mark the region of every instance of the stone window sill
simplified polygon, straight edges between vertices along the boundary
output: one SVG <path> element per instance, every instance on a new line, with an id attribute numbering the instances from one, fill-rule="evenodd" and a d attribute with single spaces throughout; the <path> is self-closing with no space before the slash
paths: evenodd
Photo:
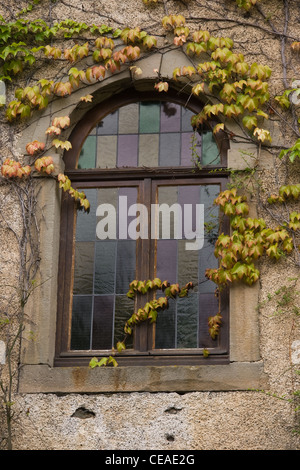
<path id="1" fill-rule="evenodd" d="M 203 391 L 238 391 L 253 389 L 267 389 L 267 378 L 263 371 L 263 362 L 245 362 L 241 363 L 235 362 L 225 365 L 175 366 L 112 367 L 91 369 L 87 367 L 58 367 L 52 368 L 47 365 L 24 365 L 21 370 L 19 386 L 19 393 L 88 393 L 153 392 L 177 392 L 181 393 Z"/>

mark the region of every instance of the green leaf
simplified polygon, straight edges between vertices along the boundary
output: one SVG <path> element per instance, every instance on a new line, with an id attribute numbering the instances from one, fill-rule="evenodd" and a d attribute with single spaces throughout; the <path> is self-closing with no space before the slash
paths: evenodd
<path id="1" fill-rule="evenodd" d="M 245 116 L 242 121 L 244 126 L 249 130 L 252 130 L 253 127 L 257 127 L 257 118 L 254 116 Z"/>
<path id="2" fill-rule="evenodd" d="M 107 364 L 111 364 L 114 366 L 112 367 L 117 367 L 118 365 L 118 364 L 115 358 L 111 356 L 109 356 L 107 363 Z"/>

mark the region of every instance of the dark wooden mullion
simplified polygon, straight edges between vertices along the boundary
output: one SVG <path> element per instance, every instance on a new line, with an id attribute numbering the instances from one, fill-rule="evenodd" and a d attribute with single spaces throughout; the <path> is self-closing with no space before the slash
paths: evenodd
<path id="1" fill-rule="evenodd" d="M 138 239 L 137 266 L 137 279 L 142 281 L 150 279 L 150 273 L 151 259 L 150 255 L 151 245 L 151 231 L 150 226 L 151 220 L 150 216 L 151 200 L 151 178 L 145 178 L 141 187 L 138 201 L 146 206 L 148 213 L 148 239 Z M 135 327 L 135 332 L 134 349 L 141 352 L 149 351 L 152 345 L 152 326 L 149 327 L 149 321 L 145 321 Z M 141 294 L 137 294 L 136 309 L 143 308 L 146 302 L 150 300 L 150 295 L 149 291 L 146 295 Z"/>

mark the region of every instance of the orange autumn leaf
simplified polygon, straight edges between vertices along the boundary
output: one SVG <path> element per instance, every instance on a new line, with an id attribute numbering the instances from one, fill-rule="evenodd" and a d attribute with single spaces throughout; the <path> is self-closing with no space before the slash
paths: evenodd
<path id="1" fill-rule="evenodd" d="M 45 146 L 45 144 L 36 140 L 34 140 L 26 145 L 26 150 L 29 155 L 33 155 L 39 152 L 44 150 Z"/>

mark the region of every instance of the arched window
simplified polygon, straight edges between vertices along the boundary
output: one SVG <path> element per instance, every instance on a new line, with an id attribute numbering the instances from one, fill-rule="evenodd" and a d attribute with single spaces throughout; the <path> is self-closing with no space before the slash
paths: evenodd
<path id="1" fill-rule="evenodd" d="M 171 92 L 165 95 L 126 91 L 98 105 L 75 127 L 71 136 L 72 148 L 65 156 L 66 173 L 71 179 L 73 186 L 84 191 L 91 204 L 90 213 L 76 212 L 73 200 L 64 194 L 62 202 L 57 341 L 55 365 L 85 364 L 93 356 L 101 357 L 113 353 L 116 343 L 124 339 L 124 324 L 137 309 L 143 307 L 150 297 L 143 296 L 135 303 L 126 295 L 131 281 L 159 278 L 182 286 L 191 281 L 194 286 L 187 297 L 169 301 L 169 308 L 159 313 L 156 322 L 144 322 L 136 326 L 125 351 L 118 355 L 117 361 L 121 364 L 195 364 L 206 360 L 220 363 L 228 361 L 228 296 L 226 290 L 216 294 L 216 286 L 205 278 L 205 269 L 217 266 L 214 251 L 215 240 L 220 230 L 224 231 L 218 210 L 213 201 L 226 184 L 226 155 L 228 144 L 224 133 L 215 137 L 212 131 L 213 123 L 194 133 L 191 125 L 191 116 L 200 111 L 199 104 Z M 222 333 L 213 340 L 208 331 L 208 317 L 222 314 Z M 204 359 L 203 348 L 209 351 L 209 357 Z M 158 291 L 155 296 L 164 295 Z"/>

